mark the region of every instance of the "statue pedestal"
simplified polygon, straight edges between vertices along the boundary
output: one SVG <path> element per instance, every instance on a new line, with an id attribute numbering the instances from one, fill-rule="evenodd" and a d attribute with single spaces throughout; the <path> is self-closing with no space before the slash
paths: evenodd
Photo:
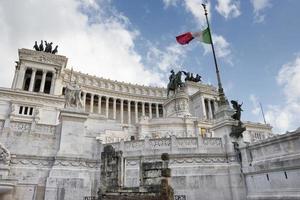
<path id="1" fill-rule="evenodd" d="M 98 167 L 88 163 L 95 162 L 88 158 L 88 153 L 84 147 L 88 145 L 85 134 L 85 122 L 89 114 L 88 113 L 72 109 L 63 109 L 60 114 L 61 130 L 59 149 L 52 168 L 49 173 L 46 183 L 45 196 L 45 200 L 77 199 L 84 199 L 85 196 L 91 196 L 96 192 L 93 191 L 94 177 L 95 175 L 94 170 Z"/>
<path id="2" fill-rule="evenodd" d="M 165 112 L 165 116 L 163 117 L 178 117 L 191 116 L 191 114 L 189 112 L 189 99 L 188 95 L 185 91 L 181 90 L 178 91 L 178 92 L 171 97 L 167 99 L 167 100 L 163 105 Z"/>
<path id="3" fill-rule="evenodd" d="M 59 156 L 84 157 L 83 146 L 85 145 L 84 134 L 85 136 L 84 124 L 89 114 L 85 112 L 73 110 L 74 109 L 63 109 L 60 114 L 61 128 L 61 134 L 59 150 L 57 155 Z"/>

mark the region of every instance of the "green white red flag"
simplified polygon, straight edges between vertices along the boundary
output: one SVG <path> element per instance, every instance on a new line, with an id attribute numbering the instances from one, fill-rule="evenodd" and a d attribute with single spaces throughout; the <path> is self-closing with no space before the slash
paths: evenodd
<path id="1" fill-rule="evenodd" d="M 197 39 L 204 43 L 210 44 L 212 43 L 211 40 L 210 32 L 209 28 L 206 28 L 205 30 L 198 32 L 188 32 L 180 35 L 176 37 L 177 42 L 182 45 L 188 44 L 188 43 L 194 39 Z"/>

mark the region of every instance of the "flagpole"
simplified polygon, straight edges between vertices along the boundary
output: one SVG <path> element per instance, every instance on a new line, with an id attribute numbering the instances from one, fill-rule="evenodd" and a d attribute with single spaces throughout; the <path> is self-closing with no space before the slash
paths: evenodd
<path id="1" fill-rule="evenodd" d="M 208 19 L 207 15 L 208 15 L 207 11 L 206 6 L 205 4 L 202 4 L 203 8 L 204 8 L 206 20 L 209 32 L 209 36 L 210 38 L 211 44 L 214 60 L 216 73 L 217 75 L 218 86 L 219 98 L 220 96 L 219 104 L 220 106 L 224 105 L 228 105 L 228 102 L 225 96 L 221 81 L 220 74 L 218 66 L 216 57 L 215 52 L 214 46 L 211 33 Z"/>

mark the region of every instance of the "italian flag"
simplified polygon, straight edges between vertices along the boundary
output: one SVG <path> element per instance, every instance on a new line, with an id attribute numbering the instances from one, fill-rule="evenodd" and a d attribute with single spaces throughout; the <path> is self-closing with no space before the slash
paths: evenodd
<path id="1" fill-rule="evenodd" d="M 206 28 L 205 30 L 198 32 L 188 32 L 180 35 L 176 37 L 177 42 L 182 45 L 188 44 L 188 43 L 194 39 L 197 39 L 204 43 L 210 44 L 212 43 L 211 40 L 210 32 L 209 28 Z"/>

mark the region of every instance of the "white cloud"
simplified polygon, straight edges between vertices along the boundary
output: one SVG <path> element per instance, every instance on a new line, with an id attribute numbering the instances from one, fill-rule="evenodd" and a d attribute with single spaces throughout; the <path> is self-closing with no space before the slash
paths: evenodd
<path id="1" fill-rule="evenodd" d="M 274 130 L 278 132 L 290 131 L 295 129 L 300 126 L 300 114 L 299 116 L 300 110 L 300 88 L 299 84 L 300 80 L 300 56 L 297 56 L 295 60 L 291 62 L 284 64 L 281 68 L 277 76 L 277 81 L 279 85 L 283 87 L 283 91 L 285 95 L 285 101 L 282 106 L 276 105 L 270 105 L 266 113 L 266 120 L 274 126 Z"/>
<path id="2" fill-rule="evenodd" d="M 210 19 L 210 8 L 211 6 L 209 2 L 208 3 L 204 0 L 184 0 L 182 2 L 185 7 L 187 11 L 191 13 L 195 19 L 197 24 L 201 27 L 206 27 L 206 21 L 203 8 L 201 3 L 206 3 L 208 12 L 208 16 Z M 228 63 L 232 65 L 232 59 L 230 45 L 228 41 L 221 35 L 215 34 L 212 35 L 216 53 L 216 56 L 223 59 Z M 211 45 L 203 44 L 204 52 L 204 54 L 211 52 Z M 177 6 L 177 4 L 172 4 L 170 3 L 168 4 L 169 1 L 164 0 L 165 6 L 170 5 Z M 230 4 L 231 7 L 233 5 L 231 4 Z M 230 12 L 234 12 L 236 11 L 232 11 Z"/>
<path id="3" fill-rule="evenodd" d="M 165 6 L 165 8 L 169 7 L 170 6 L 176 6 L 179 1 L 180 0 L 163 0 L 163 2 Z"/>
<path id="4" fill-rule="evenodd" d="M 173 69 L 179 69 L 182 64 L 182 59 L 183 61 L 186 56 L 186 54 L 187 48 L 184 48 L 184 46 L 181 46 L 175 43 L 172 43 L 163 50 L 161 50 L 155 46 L 151 46 L 147 54 L 147 60 L 151 62 L 150 63 L 158 66 L 161 71 L 166 72 L 172 68 Z"/>
<path id="5" fill-rule="evenodd" d="M 249 97 L 253 107 L 251 111 L 252 113 L 253 114 L 257 116 L 260 114 L 260 108 L 259 101 L 257 96 L 253 94 L 250 94 L 250 97 Z"/>
<path id="6" fill-rule="evenodd" d="M 220 35 L 213 34 L 212 36 L 214 44 L 216 56 L 219 58 L 223 58 L 224 60 L 230 64 L 232 64 L 232 59 L 230 45 L 224 37 Z M 212 51 L 211 46 L 212 45 L 203 44 L 204 50 L 204 54 L 206 54 Z"/>
<path id="7" fill-rule="evenodd" d="M 69 58 L 68 66 L 73 66 L 75 70 L 79 70 L 83 72 L 95 75 L 118 80 L 143 84 L 147 84 L 156 83 L 160 85 L 163 83 L 159 74 L 146 67 L 142 62 L 141 56 L 135 49 L 134 42 L 139 35 L 139 31 L 131 28 L 129 19 L 115 10 L 109 3 L 103 1 L 83 0 L 79 1 L 75 0 L 64 0 L 42 1 L 37 0 L 25 1 L 20 1 L 13 0 L 9 1 L 0 1 L 0 42 L 1 46 L 0 51 L 1 58 L 0 65 L 1 72 L 0 75 L 0 86 L 9 86 L 12 80 L 14 68 L 14 62 L 17 58 L 17 48 L 32 48 L 34 41 L 44 39 L 59 45 L 58 54 L 65 55 Z"/>
<path id="8" fill-rule="evenodd" d="M 210 7 L 211 7 L 210 3 L 205 1 L 206 0 L 186 0 L 182 1 L 176 0 L 163 0 L 165 7 L 166 8 L 170 6 L 178 6 L 179 3 L 177 2 L 181 2 L 184 7 L 185 7 L 186 11 L 191 13 L 195 19 L 195 22 L 201 27 L 206 26 L 206 21 L 202 4 L 204 3 L 206 4 L 206 8 L 208 12 L 208 18 L 210 18 Z"/>
<path id="9" fill-rule="evenodd" d="M 270 0 L 251 0 L 251 1 L 254 11 L 255 16 L 254 17 L 255 22 L 260 23 L 264 21 L 265 17 L 266 16 L 262 13 L 266 8 L 271 6 Z"/>
<path id="10" fill-rule="evenodd" d="M 227 19 L 232 18 L 238 17 L 241 13 L 240 8 L 240 3 L 239 1 L 229 0 L 218 0 L 218 3 L 216 7 L 215 7 L 219 14 L 220 14 Z"/>

